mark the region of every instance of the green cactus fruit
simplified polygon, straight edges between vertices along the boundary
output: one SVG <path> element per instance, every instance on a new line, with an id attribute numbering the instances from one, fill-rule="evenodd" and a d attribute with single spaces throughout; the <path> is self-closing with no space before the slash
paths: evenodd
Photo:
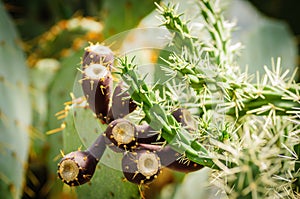
<path id="1" fill-rule="evenodd" d="M 24 180 L 24 174 L 26 170 L 29 144 L 29 131 L 31 123 L 31 107 L 29 93 L 29 85 L 28 72 L 25 63 L 25 57 L 19 45 L 19 41 L 17 33 L 1 2 L 0 3 L 0 28 L 1 32 L 0 37 L 0 89 L 1 96 L 0 111 L 0 183 L 0 192 L 1 198 L 19 198 L 22 196 L 22 192 Z"/>

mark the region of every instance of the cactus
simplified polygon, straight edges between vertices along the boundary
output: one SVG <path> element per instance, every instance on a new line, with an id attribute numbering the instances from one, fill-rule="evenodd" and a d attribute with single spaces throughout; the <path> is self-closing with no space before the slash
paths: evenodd
<path id="1" fill-rule="evenodd" d="M 29 142 L 29 131 L 31 123 L 31 106 L 29 96 L 29 86 L 28 71 L 25 62 L 25 58 L 22 50 L 21 50 L 17 33 L 10 19 L 6 13 L 1 2 L 0 5 L 0 24 L 1 34 L 0 39 L 1 43 L 0 48 L 0 87 L 1 93 L 0 116 L 0 140 L 1 145 L 0 160 L 0 187 L 1 197 L 6 198 L 21 198 L 24 184 L 24 176 L 27 165 Z"/>
<path id="2" fill-rule="evenodd" d="M 263 198 L 286 197 L 295 198 L 299 193 L 299 166 L 298 162 L 299 142 L 299 100 L 300 86 L 293 80 L 294 74 L 287 80 L 287 72 L 281 72 L 280 59 L 272 63 L 272 70 L 265 67 L 266 74 L 261 80 L 258 76 L 256 83 L 252 83 L 246 73 L 242 73 L 236 64 L 237 50 L 231 42 L 232 27 L 225 21 L 218 3 L 214 1 L 203 0 L 199 2 L 200 12 L 208 38 L 194 37 L 188 23 L 183 22 L 181 15 L 176 12 L 176 6 L 157 5 L 165 27 L 173 34 L 170 42 L 174 49 L 169 56 L 164 58 L 163 75 L 168 78 L 165 82 L 148 83 L 138 71 L 133 58 L 130 62 L 127 57 L 119 59 L 115 76 L 124 86 L 123 94 L 137 106 L 133 113 L 126 112 L 123 117 L 119 115 L 107 119 L 108 125 L 103 124 L 97 119 L 98 113 L 96 109 L 83 107 L 77 108 L 74 100 L 63 126 L 64 126 L 65 145 L 76 144 L 59 163 L 59 176 L 66 184 L 73 185 L 83 184 L 91 180 L 91 186 L 95 185 L 103 187 L 100 194 L 96 187 L 92 192 L 88 192 L 86 184 L 77 188 L 78 197 L 86 196 L 109 197 L 115 197 L 117 192 L 106 186 L 113 182 L 106 179 L 111 172 L 115 173 L 110 176 L 122 191 L 129 185 L 120 183 L 120 176 L 124 176 L 128 181 L 141 185 L 152 182 L 158 177 L 162 166 L 185 172 L 195 171 L 205 167 L 213 169 L 211 176 L 213 184 L 226 193 L 231 198 Z M 113 146 L 99 161 L 104 164 L 114 159 L 122 172 L 114 171 L 102 165 L 94 173 L 95 161 L 81 163 L 85 159 L 90 159 L 89 152 L 96 137 L 102 141 L 101 149 L 93 154 L 102 154 L 103 144 Z M 109 103 L 114 104 L 115 95 L 105 100 L 102 95 L 96 95 L 105 105 L 105 114 L 111 114 L 107 108 Z M 65 164 L 73 168 L 71 174 L 65 171 Z M 86 167 L 89 173 L 84 173 L 77 167 Z M 136 120 L 130 119 L 136 112 L 140 113 Z M 77 151 L 78 145 L 83 145 L 84 149 Z M 93 55 L 88 58 L 96 57 L 100 59 L 102 55 Z M 89 104 L 98 103 L 97 99 L 93 99 Z M 90 66 L 99 64 L 89 61 Z M 90 81 L 88 85 L 81 88 L 92 87 Z M 173 96 L 181 96 L 183 92 L 186 98 Z M 103 184 L 104 179 L 110 183 Z M 100 81 L 98 77 L 92 81 Z M 77 159 L 73 154 L 79 154 Z M 133 185 L 131 189 L 138 190 Z M 148 135 L 155 132 L 153 137 Z M 103 136 L 107 138 L 104 143 Z"/>
<path id="3" fill-rule="evenodd" d="M 133 98 L 145 112 L 145 120 L 151 124 L 154 120 L 158 120 L 160 124 L 163 138 L 177 150 L 184 150 L 187 158 L 205 166 L 213 167 L 208 160 L 210 156 L 217 169 L 222 171 L 215 171 L 214 179 L 220 187 L 232 198 L 263 198 L 286 197 L 297 198 L 298 190 L 293 182 L 299 178 L 298 171 L 296 167 L 298 157 L 290 150 L 299 144 L 298 134 L 299 122 L 299 84 L 285 78 L 288 72 L 281 73 L 280 58 L 276 63 L 272 62 L 272 71 L 265 66 L 265 75 L 261 83 L 258 77 L 257 84 L 250 83 L 246 74 L 242 74 L 233 63 L 236 55 L 233 51 L 230 41 L 230 26 L 226 26 L 217 3 L 208 1 L 199 2 L 202 15 L 205 21 L 205 29 L 211 36 L 210 40 L 188 40 L 192 37 L 186 25 L 180 21 L 174 7 L 168 6 L 159 8 L 164 18 L 164 25 L 171 31 L 177 30 L 172 42 L 179 36 L 183 40 L 192 41 L 181 47 L 166 60 L 168 66 L 165 70 L 171 79 L 176 76 L 184 82 L 197 93 L 200 110 L 197 114 L 199 118 L 196 139 L 189 143 L 189 136 L 182 132 L 175 134 L 177 125 L 172 118 L 165 117 L 170 109 L 158 97 L 153 90 L 157 89 L 164 90 L 163 85 L 157 84 L 150 88 L 137 73 L 133 72 L 135 67 L 126 61 L 121 62 L 121 75 L 123 79 L 129 86 L 128 90 Z M 230 124 L 230 116 L 236 120 L 242 129 L 233 130 L 237 126 Z M 218 101 L 214 94 L 220 92 L 225 100 Z M 201 143 L 208 147 L 208 151 L 204 153 Z M 217 120 L 222 118 L 222 114 L 227 116 L 221 122 Z M 203 153 L 193 156 L 199 149 Z M 156 114 L 151 113 L 152 109 L 156 110 Z M 199 62 L 199 58 L 203 56 L 205 58 Z M 260 187 L 267 187 L 268 192 Z M 216 108 L 223 107 L 221 111 Z M 201 163 L 201 159 L 207 161 Z M 278 169 L 272 169 L 276 165 Z M 179 134 L 183 137 L 177 138 Z M 178 73 L 173 73 L 175 69 Z"/>
<path id="4" fill-rule="evenodd" d="M 102 34 L 103 25 L 99 22 L 92 18 L 79 17 L 75 17 L 68 20 L 62 20 L 57 23 L 50 28 L 50 30 L 33 40 L 26 43 L 30 47 L 27 49 L 28 57 L 27 61 L 30 67 L 34 67 L 37 61 L 41 59 L 49 58 L 59 60 L 64 57 L 68 57 L 73 53 L 77 51 L 87 44 L 87 41 L 96 42 L 103 37 Z"/>

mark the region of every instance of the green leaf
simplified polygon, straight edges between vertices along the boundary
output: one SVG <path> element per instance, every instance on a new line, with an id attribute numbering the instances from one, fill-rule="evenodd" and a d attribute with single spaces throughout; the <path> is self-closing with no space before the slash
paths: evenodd
<path id="1" fill-rule="evenodd" d="M 18 41 L 18 36 L 14 27 L 10 19 L 6 13 L 1 3 L 0 4 L 0 64 L 0 91 L 1 95 L 0 108 L 0 187 L 1 198 L 17 198 L 21 197 L 24 180 L 24 173 L 26 169 L 29 143 L 29 132 L 31 121 L 31 107 L 29 93 L 28 73 L 23 52 L 20 47 Z"/>

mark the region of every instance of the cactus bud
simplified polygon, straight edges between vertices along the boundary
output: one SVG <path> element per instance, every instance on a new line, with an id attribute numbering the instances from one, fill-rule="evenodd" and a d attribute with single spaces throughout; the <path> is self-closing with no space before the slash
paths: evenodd
<path id="1" fill-rule="evenodd" d="M 83 78 L 81 82 L 82 84 L 82 88 L 85 95 L 89 104 L 89 106 L 92 110 L 97 116 L 99 118 L 105 121 L 108 111 L 112 85 L 112 77 L 110 71 L 104 66 L 100 64 L 93 64 L 86 66 L 86 67 L 83 72 Z"/>
<path id="2" fill-rule="evenodd" d="M 154 152 L 147 150 L 139 149 L 133 152 L 125 152 L 125 153 L 122 160 L 122 167 L 123 173 L 126 179 L 132 183 L 141 184 L 149 183 L 156 179 L 158 175 L 161 171 L 161 166 L 160 159 L 155 152 Z"/>
<path id="3" fill-rule="evenodd" d="M 85 48 L 85 51 L 82 60 L 82 65 L 84 66 L 92 64 L 100 64 L 104 66 L 109 68 L 110 71 L 112 67 L 114 60 L 114 55 L 112 51 L 108 47 L 101 45 L 97 43 L 98 44 L 92 44 L 89 46 Z"/>

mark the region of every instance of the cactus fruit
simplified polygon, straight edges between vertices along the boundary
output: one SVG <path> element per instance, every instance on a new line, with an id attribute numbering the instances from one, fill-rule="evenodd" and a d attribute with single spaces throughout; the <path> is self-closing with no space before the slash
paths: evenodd
<path id="1" fill-rule="evenodd" d="M 83 78 L 80 82 L 82 83 L 82 88 L 85 95 L 89 104 L 89 106 L 97 116 L 98 117 L 104 121 L 106 120 L 107 113 L 108 113 L 110 97 L 111 93 L 112 85 L 112 77 L 110 71 L 104 66 L 100 64 L 89 64 L 91 65 L 86 65 L 83 72 Z"/>
<path id="2" fill-rule="evenodd" d="M 125 152 L 125 153 L 122 160 L 122 167 L 125 178 L 129 181 L 133 183 L 140 184 L 144 184 L 152 182 L 153 180 L 157 178 L 158 174 L 160 174 L 161 170 L 161 166 L 160 159 L 156 153 L 152 151 L 141 149 L 137 149 L 136 151 L 132 152 Z"/>
<path id="3" fill-rule="evenodd" d="M 133 124 L 129 121 L 125 119 L 121 118 L 113 121 L 109 124 L 104 134 L 108 139 L 107 144 L 113 149 L 117 147 L 116 151 L 120 151 L 118 148 L 125 150 L 131 150 L 131 149 L 136 147 L 137 145 L 136 139 L 138 135 L 137 133 L 138 133 L 136 128 L 134 124 Z"/>
<path id="4" fill-rule="evenodd" d="M 148 124 L 136 125 L 132 123 L 129 120 L 122 118 L 113 121 L 109 124 L 104 134 L 107 138 L 107 143 L 114 151 L 119 152 L 124 152 L 124 150 L 127 150 L 132 151 L 136 149 L 139 144 L 140 143 L 147 144 L 163 142 L 165 140 L 159 136 L 160 134 L 156 131 L 151 128 Z"/>
<path id="5" fill-rule="evenodd" d="M 193 117 L 191 113 L 186 109 L 180 108 L 179 108 L 172 112 L 172 114 L 177 121 L 178 122 L 182 124 L 182 126 L 186 127 L 189 131 L 197 130 L 196 121 Z"/>
<path id="6" fill-rule="evenodd" d="M 139 144 L 139 146 L 145 149 L 155 151 L 158 156 L 159 156 L 161 163 L 161 165 L 170 169 L 177 171 L 186 173 L 196 171 L 203 168 L 203 166 L 187 159 L 183 157 L 183 155 L 179 153 L 174 150 L 169 146 L 165 146 L 146 144 L 142 143 L 144 144 Z"/>
<path id="7" fill-rule="evenodd" d="M 159 131 L 155 131 L 154 129 L 150 127 L 150 125 L 145 123 L 145 124 L 138 125 L 136 126 L 138 133 L 137 142 L 140 143 L 148 144 L 155 143 L 164 142 L 164 140 L 160 135 Z"/>
<path id="8" fill-rule="evenodd" d="M 84 54 L 82 58 L 83 79 L 79 81 L 82 85 L 82 88 L 90 107 L 97 116 L 99 118 L 106 124 L 107 117 L 109 110 L 109 105 L 112 91 L 113 83 L 111 72 L 113 66 L 114 58 L 113 52 L 107 47 L 101 45 L 97 43 L 96 45 L 91 44 L 89 47 L 85 48 Z"/>
<path id="9" fill-rule="evenodd" d="M 181 154 L 174 150 L 169 146 L 165 146 L 167 147 L 164 147 L 160 150 L 157 151 L 157 153 L 161 160 L 162 165 L 169 168 L 170 169 L 186 173 L 196 171 L 203 168 L 203 166 L 199 164 L 182 157 L 182 154 Z"/>
<path id="10" fill-rule="evenodd" d="M 101 45 L 97 43 L 98 44 L 92 44 L 89 46 L 85 48 L 85 50 L 84 54 L 82 58 L 82 65 L 84 66 L 92 64 L 100 64 L 109 68 L 109 70 L 111 70 L 113 66 L 114 59 L 114 55 L 112 51 L 111 51 L 109 47 Z"/>
<path id="11" fill-rule="evenodd" d="M 58 175 L 63 182 L 71 186 L 78 186 L 90 181 L 95 171 L 97 164 L 101 158 L 106 148 L 103 135 L 101 134 L 91 146 L 87 150 L 83 151 L 75 151 L 68 154 L 63 157 L 58 165 Z"/>
<path id="12" fill-rule="evenodd" d="M 81 185 L 89 181 L 95 172 L 96 166 L 98 162 L 95 157 L 91 155 L 88 151 L 75 151 L 65 155 L 58 165 L 58 175 L 64 183 L 65 183 L 71 186 L 76 186 Z"/>

